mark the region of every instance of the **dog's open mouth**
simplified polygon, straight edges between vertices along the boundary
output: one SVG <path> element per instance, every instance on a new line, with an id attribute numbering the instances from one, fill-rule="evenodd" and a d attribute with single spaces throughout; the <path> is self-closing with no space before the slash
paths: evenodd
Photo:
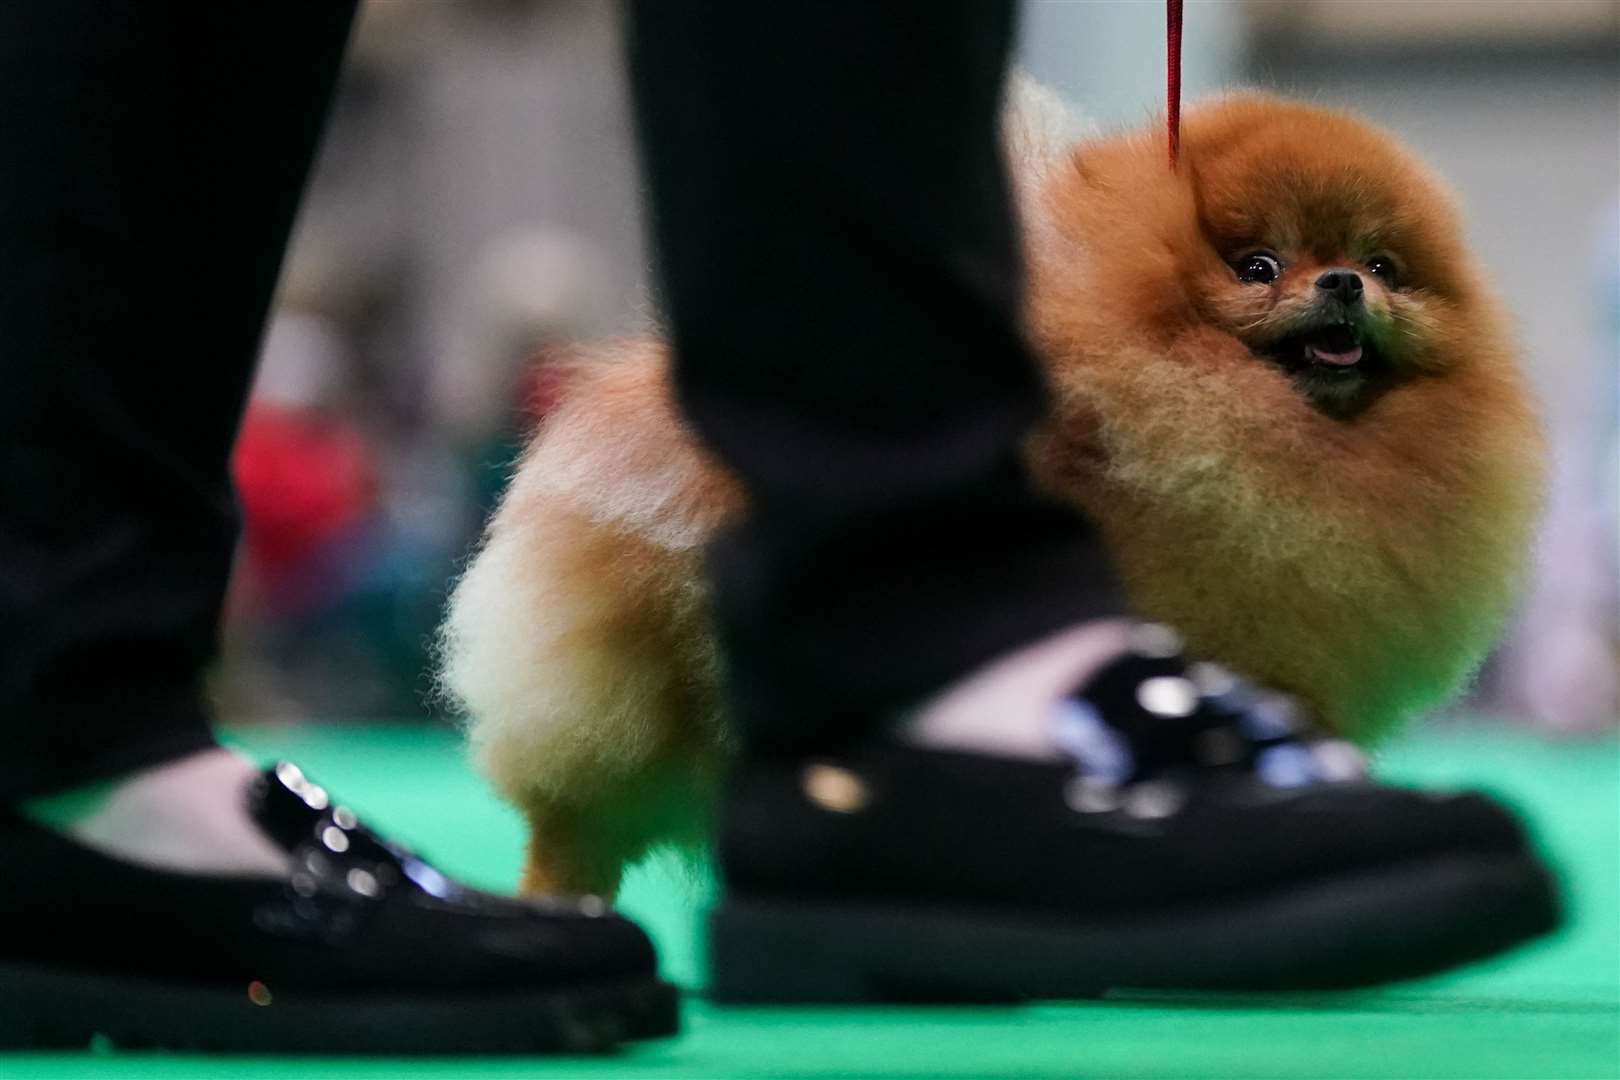
<path id="1" fill-rule="evenodd" d="M 1347 417 L 1356 413 L 1373 399 L 1387 379 L 1377 378 L 1386 369 L 1376 346 L 1364 333 L 1361 326 L 1353 322 L 1335 321 L 1291 334 L 1265 349 L 1265 355 L 1287 373 L 1301 393 L 1320 409 L 1334 416 Z"/>
<path id="2" fill-rule="evenodd" d="M 1322 326 L 1290 335 L 1276 343 L 1268 351 L 1274 359 L 1291 372 L 1313 369 L 1324 374 L 1365 374 L 1376 362 L 1376 354 L 1370 343 L 1365 341 L 1359 327 L 1354 324 L 1341 322 Z"/>

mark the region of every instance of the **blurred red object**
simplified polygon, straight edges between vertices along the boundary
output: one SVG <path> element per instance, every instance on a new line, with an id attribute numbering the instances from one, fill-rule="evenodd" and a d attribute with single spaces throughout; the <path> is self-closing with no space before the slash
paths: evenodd
<path id="1" fill-rule="evenodd" d="M 567 386 L 570 370 L 564 360 L 571 350 L 554 346 L 542 346 L 525 360 L 514 377 L 512 396 L 516 404 L 521 425 L 526 430 L 541 420 L 560 403 Z"/>
<path id="2" fill-rule="evenodd" d="M 247 410 L 233 459 L 233 471 L 244 514 L 243 560 L 264 591 L 273 595 L 285 586 L 294 586 L 312 557 L 357 528 L 374 510 L 378 474 L 374 454 L 353 425 L 322 410 L 255 401 Z"/>

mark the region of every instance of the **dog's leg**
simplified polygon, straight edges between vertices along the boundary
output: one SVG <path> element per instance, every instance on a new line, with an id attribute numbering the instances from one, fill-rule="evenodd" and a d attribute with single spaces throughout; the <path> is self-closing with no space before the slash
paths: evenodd
<path id="1" fill-rule="evenodd" d="M 553 797 L 531 796 L 520 802 L 531 833 L 520 890 L 524 895 L 567 895 L 594 894 L 612 900 L 626 870 L 657 848 L 690 854 L 703 848 L 709 837 L 717 776 L 723 756 L 715 753 L 696 760 L 683 753 L 648 763 L 637 772 L 620 776 L 608 789 L 590 792 L 586 802 L 568 801 Z"/>
<path id="2" fill-rule="evenodd" d="M 535 798 L 524 809 L 530 832 L 525 863 L 519 887 L 520 894 L 528 896 L 593 894 L 611 900 L 617 893 L 630 853 L 604 847 L 599 837 L 586 830 L 578 811 Z"/>

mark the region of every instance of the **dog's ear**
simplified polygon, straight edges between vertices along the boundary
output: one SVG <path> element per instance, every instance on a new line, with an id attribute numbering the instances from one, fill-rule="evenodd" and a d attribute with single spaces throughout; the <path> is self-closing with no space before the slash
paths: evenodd
<path id="1" fill-rule="evenodd" d="M 1096 125 L 1054 91 L 1024 72 L 1014 69 L 1007 82 L 1001 120 L 1002 138 L 1012 175 L 1019 186 L 1038 181 L 1049 170 L 1064 160 L 1077 143 L 1096 134 Z"/>

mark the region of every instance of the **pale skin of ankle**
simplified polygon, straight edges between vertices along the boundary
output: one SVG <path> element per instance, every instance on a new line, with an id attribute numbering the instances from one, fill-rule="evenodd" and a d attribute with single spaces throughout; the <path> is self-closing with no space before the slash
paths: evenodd
<path id="1" fill-rule="evenodd" d="M 911 744 L 997 756 L 1048 759 L 1060 758 L 1061 752 L 1051 739 L 1052 709 L 1106 663 L 1126 650 L 1133 621 L 1126 619 L 1105 619 L 1081 623 L 999 657 L 949 685 L 902 718 L 899 728 L 900 737 Z"/>
<path id="2" fill-rule="evenodd" d="M 27 818 L 114 858 L 160 869 L 219 876 L 284 877 L 290 872 L 290 857 L 259 830 L 246 811 L 246 789 L 259 770 L 255 764 L 230 749 L 215 747 L 115 779 L 73 789 L 23 803 L 18 809 Z"/>

